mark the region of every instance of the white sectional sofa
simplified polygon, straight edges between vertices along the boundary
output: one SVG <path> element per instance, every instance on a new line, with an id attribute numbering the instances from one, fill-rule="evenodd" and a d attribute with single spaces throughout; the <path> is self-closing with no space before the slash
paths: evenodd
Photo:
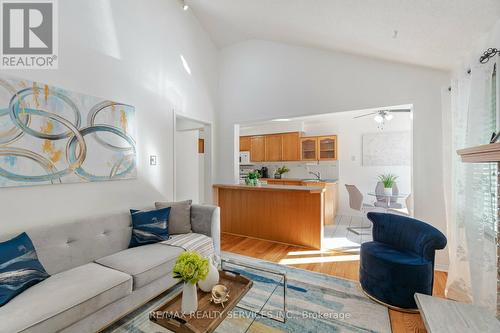
<path id="1" fill-rule="evenodd" d="M 206 249 L 211 248 L 216 254 L 220 254 L 220 223 L 218 207 L 205 205 L 191 205 L 191 226 L 193 233 L 180 237 L 181 241 L 174 242 L 177 246 L 169 245 L 169 241 L 128 249 L 131 233 L 131 218 L 128 212 L 80 220 L 69 223 L 43 227 L 26 231 L 35 246 L 40 261 L 51 277 L 25 291 L 0 308 L 0 333 L 27 332 L 95 332 L 100 330 L 149 300 L 174 286 L 178 281 L 172 278 L 172 268 L 176 257 L 186 249 L 182 245 L 184 239 L 192 246 Z M 0 241 L 4 241 L 16 235 L 0 235 Z"/>

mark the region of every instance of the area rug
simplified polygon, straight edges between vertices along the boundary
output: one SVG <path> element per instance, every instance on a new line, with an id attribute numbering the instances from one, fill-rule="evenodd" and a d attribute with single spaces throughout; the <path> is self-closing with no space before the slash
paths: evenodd
<path id="1" fill-rule="evenodd" d="M 254 285 L 247 295 L 238 304 L 243 308 L 235 308 L 214 332 L 225 333 L 258 332 L 391 332 L 390 320 L 387 308 L 372 301 L 364 295 L 357 282 L 252 258 L 224 252 L 223 257 L 254 266 L 265 268 L 275 271 L 285 271 L 287 276 L 286 307 L 286 313 L 283 312 L 283 282 L 281 276 L 238 266 L 228 265 L 224 268 L 238 272 L 252 279 Z M 180 284 L 120 320 L 103 332 L 110 333 L 123 333 L 127 332 L 142 333 L 171 332 L 149 321 L 149 313 L 156 308 L 181 292 Z M 286 317 L 285 323 L 281 321 Z M 277 320 L 267 318 L 272 317 Z"/>

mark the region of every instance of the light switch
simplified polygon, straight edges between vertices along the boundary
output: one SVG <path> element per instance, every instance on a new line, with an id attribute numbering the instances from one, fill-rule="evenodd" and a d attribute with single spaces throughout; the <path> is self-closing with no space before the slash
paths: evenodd
<path id="1" fill-rule="evenodd" d="M 356 161 L 356 156 L 354 155 L 351 156 L 351 161 Z"/>
<path id="2" fill-rule="evenodd" d="M 150 165 L 152 166 L 156 166 L 157 164 L 157 156 L 155 155 L 150 155 Z"/>

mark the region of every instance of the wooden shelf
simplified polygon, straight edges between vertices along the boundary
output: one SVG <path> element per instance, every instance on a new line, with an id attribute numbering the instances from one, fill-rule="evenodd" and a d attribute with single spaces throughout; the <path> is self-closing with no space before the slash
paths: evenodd
<path id="1" fill-rule="evenodd" d="M 461 156 L 462 162 L 471 163 L 479 163 L 500 162 L 500 143 L 492 143 L 494 144 L 489 144 L 477 146 L 459 150 L 458 149 L 457 154 Z"/>

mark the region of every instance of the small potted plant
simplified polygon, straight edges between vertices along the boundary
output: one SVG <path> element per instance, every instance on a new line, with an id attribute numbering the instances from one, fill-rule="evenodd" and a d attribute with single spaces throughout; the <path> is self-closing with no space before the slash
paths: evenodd
<path id="1" fill-rule="evenodd" d="M 260 174 L 258 170 L 254 170 L 256 171 L 249 172 L 245 180 L 246 185 L 256 186 L 258 183 L 258 179 L 260 178 Z"/>
<path id="2" fill-rule="evenodd" d="M 392 174 L 383 174 L 379 176 L 379 181 L 381 181 L 383 183 L 384 187 L 384 194 L 388 196 L 390 196 L 393 194 L 392 189 L 398 177 Z"/>
<path id="3" fill-rule="evenodd" d="M 277 169 L 276 170 L 274 176 L 275 179 L 281 179 L 283 174 L 284 174 L 290 171 L 289 167 L 283 166 Z"/>
<path id="4" fill-rule="evenodd" d="M 184 282 L 181 307 L 181 311 L 185 314 L 190 314 L 196 311 L 198 306 L 196 283 L 200 280 L 205 279 L 208 273 L 208 260 L 203 257 L 198 253 L 194 251 L 188 251 L 179 255 L 176 260 L 173 270 L 173 277 Z"/>

